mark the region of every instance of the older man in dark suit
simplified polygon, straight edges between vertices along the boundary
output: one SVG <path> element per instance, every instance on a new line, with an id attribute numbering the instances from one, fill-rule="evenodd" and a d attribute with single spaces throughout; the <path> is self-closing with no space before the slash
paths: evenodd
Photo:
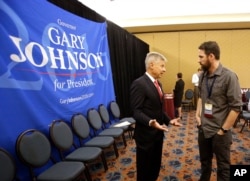
<path id="1" fill-rule="evenodd" d="M 178 126 L 182 125 L 177 121 L 180 119 L 172 119 L 171 121 L 164 111 L 163 106 L 164 103 L 163 98 L 163 90 L 159 81 L 158 80 L 163 74 L 166 70 L 165 66 L 166 58 L 162 54 L 155 52 L 151 52 L 147 54 L 145 61 L 146 73 L 134 81 L 131 86 L 130 91 L 130 96 L 131 108 L 133 112 L 133 116 L 136 121 L 134 136 L 136 144 L 136 157 L 137 177 L 137 181 L 156 181 L 160 172 L 161 162 L 163 143 L 164 131 L 168 131 L 167 126 L 169 123 Z"/>

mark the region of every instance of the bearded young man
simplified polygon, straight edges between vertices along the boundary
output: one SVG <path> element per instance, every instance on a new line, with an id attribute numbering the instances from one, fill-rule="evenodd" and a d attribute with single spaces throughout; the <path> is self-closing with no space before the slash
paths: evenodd
<path id="1" fill-rule="evenodd" d="M 217 169 L 217 181 L 230 181 L 230 147 L 232 143 L 232 134 L 231 129 L 241 109 L 242 102 L 241 97 L 241 91 L 237 75 L 233 72 L 221 64 L 220 59 L 220 49 L 218 43 L 213 41 L 209 41 L 201 44 L 198 48 L 198 54 L 199 60 L 198 62 L 203 70 L 203 72 L 200 77 L 199 84 L 199 96 L 197 105 L 196 116 L 198 130 L 198 141 L 201 166 L 201 172 L 200 181 L 209 181 L 211 176 L 213 153 L 216 157 Z"/>

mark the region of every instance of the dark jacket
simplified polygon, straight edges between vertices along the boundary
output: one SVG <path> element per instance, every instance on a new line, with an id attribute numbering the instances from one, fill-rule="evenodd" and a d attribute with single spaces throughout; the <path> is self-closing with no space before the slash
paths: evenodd
<path id="1" fill-rule="evenodd" d="M 154 84 L 146 74 L 145 74 L 134 81 L 131 86 L 130 91 L 130 97 L 131 109 L 133 112 L 133 116 L 136 121 L 134 136 L 137 146 L 145 149 L 151 146 L 152 143 L 157 139 L 163 139 L 164 132 L 149 126 L 149 120 L 155 119 L 161 124 L 166 123 L 164 124 L 168 125 L 170 120 L 164 111 L 163 106 L 164 101 L 160 99 L 158 92 Z M 159 83 L 160 87 L 162 85 Z"/>
<path id="2" fill-rule="evenodd" d="M 174 106 L 177 107 L 181 107 L 181 104 L 184 92 L 184 88 L 185 84 L 183 80 L 181 79 L 180 79 L 176 81 L 175 87 L 173 91 L 174 93 Z"/>

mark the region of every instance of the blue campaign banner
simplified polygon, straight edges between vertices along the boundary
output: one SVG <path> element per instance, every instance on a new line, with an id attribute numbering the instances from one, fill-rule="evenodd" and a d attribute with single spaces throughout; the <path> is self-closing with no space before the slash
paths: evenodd
<path id="1" fill-rule="evenodd" d="M 0 95 L 1 99 L 0 104 L 0 134 L 0 145 L 15 155 L 15 145 L 16 139 L 21 132 L 27 129 L 35 128 L 48 133 L 48 129 L 51 122 L 56 119 L 61 119 L 69 121 L 72 115 L 79 112 L 86 115 L 87 109 L 92 107 L 96 108 L 101 103 L 106 105 L 115 98 L 110 61 L 109 51 L 106 28 L 106 22 L 102 23 L 93 22 L 77 16 L 62 9 L 44 0 L 27 0 L 23 1 L 15 0 L 0 0 Z"/>

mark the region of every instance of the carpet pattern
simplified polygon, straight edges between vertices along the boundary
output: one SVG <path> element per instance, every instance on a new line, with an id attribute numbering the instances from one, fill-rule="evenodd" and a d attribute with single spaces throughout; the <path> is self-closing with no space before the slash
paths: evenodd
<path id="1" fill-rule="evenodd" d="M 175 127 L 173 126 L 169 127 L 169 132 L 165 133 L 165 138 L 164 142 L 161 169 L 158 181 L 198 181 L 200 174 L 200 166 L 197 139 L 197 131 L 195 119 L 195 111 L 183 112 L 183 127 Z M 93 181 L 136 181 L 135 151 L 136 151 L 134 140 L 127 139 L 127 146 L 125 149 L 120 141 L 118 145 L 119 149 L 119 157 L 115 158 L 112 150 L 105 151 L 108 163 L 108 171 L 105 172 L 101 163 L 100 162 L 96 162 L 90 165 L 91 173 Z M 241 121 L 236 128 L 233 128 L 233 143 L 231 149 L 231 164 L 244 165 L 250 165 L 250 128 L 246 126 L 241 134 L 239 132 L 244 121 Z M 211 178 L 211 181 L 216 181 L 216 164 L 214 159 L 213 161 L 213 166 Z"/>

